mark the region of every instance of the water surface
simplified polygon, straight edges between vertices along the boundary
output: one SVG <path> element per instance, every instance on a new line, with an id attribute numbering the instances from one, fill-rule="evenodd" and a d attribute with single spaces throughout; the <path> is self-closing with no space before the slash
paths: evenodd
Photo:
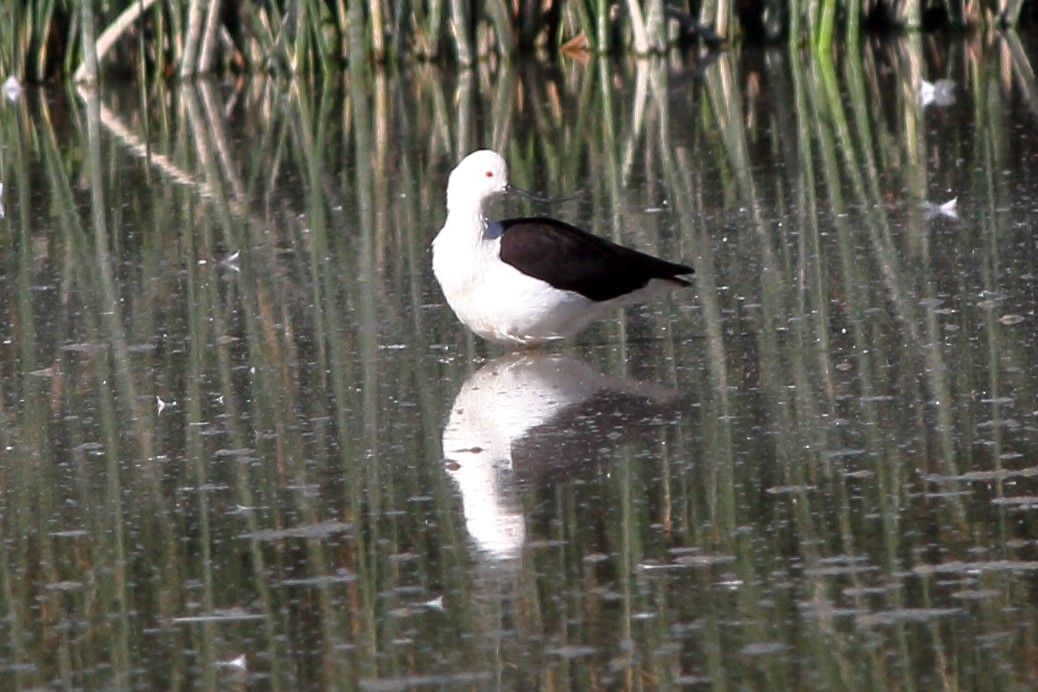
<path id="1" fill-rule="evenodd" d="M 0 674 L 4 688 L 266 688 L 667 689 L 682 685 L 723 689 L 1024 688 L 1035 677 L 1038 474 L 1038 90 L 1034 50 L 1011 34 L 963 43 L 914 36 L 846 51 L 832 61 L 778 50 L 620 62 L 590 60 L 453 72 L 422 65 L 399 73 L 355 73 L 324 85 L 256 78 L 140 88 L 110 84 L 98 93 L 33 88 L 0 107 L 0 310 L 0 607 L 3 611 Z M 570 345 L 519 355 L 470 337 L 444 304 L 430 270 L 429 243 L 443 221 L 446 173 L 466 152 L 482 146 L 504 152 L 517 185 L 573 199 L 548 207 L 501 203 L 500 214 L 551 213 L 633 246 L 695 265 L 695 286 L 603 322 Z M 953 79 L 954 103 L 922 101 L 920 80 Z"/>

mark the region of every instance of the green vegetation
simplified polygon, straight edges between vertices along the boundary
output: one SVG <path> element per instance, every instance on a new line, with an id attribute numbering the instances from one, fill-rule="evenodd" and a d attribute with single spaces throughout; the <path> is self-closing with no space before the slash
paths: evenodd
<path id="1" fill-rule="evenodd" d="M 506 59 L 517 53 L 555 54 L 559 51 L 605 53 L 627 51 L 642 55 L 666 50 L 670 46 L 691 41 L 728 42 L 749 36 L 826 48 L 840 32 L 854 41 L 864 26 L 913 30 L 929 26 L 1016 26 L 1026 0 L 762 0 L 753 4 L 721 0 L 682 2 L 659 0 L 485 0 L 376 0 L 369 2 L 302 0 L 115 0 L 105 3 L 76 0 L 27 0 L 5 4 L 0 11 L 0 47 L 0 71 L 33 82 L 74 74 L 78 80 L 94 80 L 99 69 L 150 79 L 215 71 L 269 70 L 280 73 L 324 73 L 352 64 L 413 59 L 432 60 L 446 58 L 469 64 L 485 59 Z"/>

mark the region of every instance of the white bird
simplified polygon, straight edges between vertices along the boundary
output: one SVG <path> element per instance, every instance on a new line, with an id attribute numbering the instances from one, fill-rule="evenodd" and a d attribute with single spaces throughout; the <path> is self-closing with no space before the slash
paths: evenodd
<path id="1" fill-rule="evenodd" d="M 509 185 L 507 163 L 497 152 L 481 149 L 466 156 L 450 174 L 447 189 L 447 220 L 433 242 L 433 270 L 447 301 L 459 320 L 476 334 L 491 341 L 508 344 L 537 345 L 574 336 L 591 323 L 619 307 L 641 302 L 667 289 L 691 285 L 683 276 L 694 273 L 692 268 L 627 248 L 553 218 L 528 217 L 497 221 L 487 217 L 488 204 L 496 198 L 514 192 L 530 195 Z"/>

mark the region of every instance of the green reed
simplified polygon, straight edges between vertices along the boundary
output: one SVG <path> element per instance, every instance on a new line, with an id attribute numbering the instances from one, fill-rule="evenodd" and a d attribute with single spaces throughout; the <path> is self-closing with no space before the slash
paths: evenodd
<path id="1" fill-rule="evenodd" d="M 921 28 L 924 15 L 941 16 L 950 26 L 1015 26 L 1023 13 L 1026 0 L 987 0 L 969 3 L 958 0 L 780 0 L 739 8 L 730 0 L 705 0 L 694 17 L 685 3 L 662 0 L 551 2 L 492 0 L 478 4 L 459 0 L 377 0 L 373 2 L 267 1 L 193 0 L 171 3 L 152 0 L 119 0 L 108 4 L 62 0 L 27 0 L 6 4 L 0 11 L 0 71 L 33 82 L 74 74 L 78 80 L 96 80 L 97 70 L 150 78 L 211 72 L 268 70 L 279 73 L 326 73 L 363 63 L 448 57 L 466 65 L 489 58 L 506 59 L 518 53 L 552 54 L 559 50 L 596 53 L 659 53 L 679 43 L 697 40 L 735 42 L 746 33 L 745 26 L 769 25 L 793 43 L 828 48 L 839 34 L 857 42 L 865 16 L 875 25 L 914 30 Z"/>

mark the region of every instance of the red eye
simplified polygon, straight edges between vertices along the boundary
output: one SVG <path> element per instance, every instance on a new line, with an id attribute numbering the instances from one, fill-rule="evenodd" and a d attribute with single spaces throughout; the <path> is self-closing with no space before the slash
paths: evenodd
<path id="1" fill-rule="evenodd" d="M 491 178 L 495 175 L 494 174 L 492 171 L 488 171 L 485 173 L 486 177 Z"/>

